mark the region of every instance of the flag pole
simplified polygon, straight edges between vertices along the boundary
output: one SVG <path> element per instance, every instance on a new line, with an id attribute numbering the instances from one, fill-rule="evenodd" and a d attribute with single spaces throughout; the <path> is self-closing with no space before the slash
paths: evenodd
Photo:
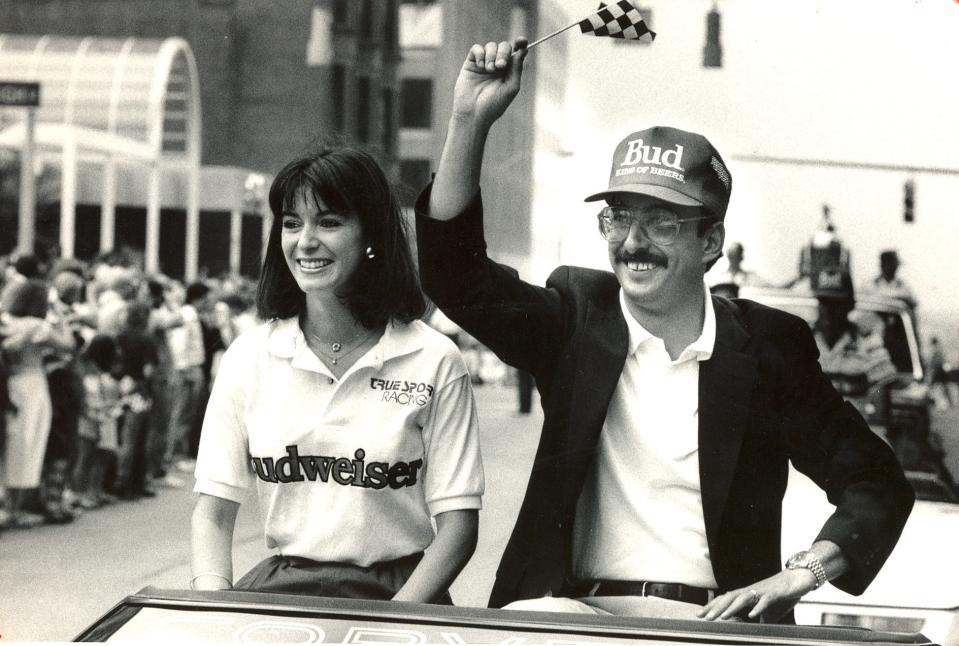
<path id="1" fill-rule="evenodd" d="M 528 50 L 541 43 L 556 36 L 561 33 L 573 27 L 578 25 L 583 20 L 577 20 L 569 25 L 551 33 L 527 45 L 526 49 Z"/>

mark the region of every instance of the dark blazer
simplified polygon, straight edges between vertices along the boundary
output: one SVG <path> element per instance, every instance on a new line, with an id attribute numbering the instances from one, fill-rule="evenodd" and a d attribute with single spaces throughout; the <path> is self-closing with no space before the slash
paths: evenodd
<path id="1" fill-rule="evenodd" d="M 780 570 L 782 500 L 790 462 L 818 484 L 837 508 L 817 536 L 838 543 L 852 568 L 832 584 L 857 595 L 871 582 L 895 545 L 913 504 L 913 493 L 889 447 L 871 431 L 856 409 L 842 399 L 819 368 L 817 350 L 807 323 L 798 317 L 746 300 L 713 298 L 718 333 L 712 357 L 699 365 L 699 459 L 705 529 L 714 574 L 721 591 L 747 586 Z M 423 288 L 446 315 L 511 365 L 533 374 L 545 413 L 543 429 L 522 508 L 498 570 L 489 605 L 497 607 L 518 599 L 571 594 L 571 533 L 577 501 L 627 352 L 628 332 L 619 302 L 620 285 L 613 273 L 573 267 L 555 269 L 544 289 L 521 281 L 514 270 L 488 260 L 484 248 L 481 200 L 478 196 L 461 215 L 445 223 L 423 216 L 429 200 L 428 188 L 418 201 L 417 234 Z"/>

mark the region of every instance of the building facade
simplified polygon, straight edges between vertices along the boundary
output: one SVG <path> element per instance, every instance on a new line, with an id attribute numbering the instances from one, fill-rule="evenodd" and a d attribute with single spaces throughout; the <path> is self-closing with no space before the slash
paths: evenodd
<path id="1" fill-rule="evenodd" d="M 427 182 L 439 159 L 451 111 L 453 85 L 470 46 L 491 39 L 509 39 L 538 32 L 539 10 L 536 0 L 491 0 L 479 3 L 466 0 L 412 1 L 402 3 L 400 18 L 403 61 L 400 68 L 401 100 L 398 152 L 401 179 L 408 188 L 408 204 Z M 531 203 L 533 192 L 533 153 L 536 124 L 534 117 L 537 91 L 537 61 L 531 55 L 524 69 L 524 90 L 507 113 L 494 125 L 486 150 L 482 181 L 488 245 L 493 258 L 522 270 L 528 266 L 532 250 Z"/>
<path id="2" fill-rule="evenodd" d="M 199 75 L 202 132 L 201 159 L 204 171 L 200 189 L 199 274 L 213 274 L 239 270 L 252 275 L 258 270 L 261 242 L 259 234 L 264 194 L 263 181 L 243 181 L 257 174 L 271 176 L 293 157 L 324 140 L 356 142 L 371 148 L 394 171 L 398 107 L 398 0 L 41 0 L 8 0 L 0 4 L 0 31 L 8 34 L 124 38 L 183 38 L 193 50 Z M 190 274 L 178 240 L 185 225 L 175 183 L 160 188 L 164 201 L 161 222 L 160 268 L 173 276 Z M 140 181 L 130 176 L 126 193 L 131 202 L 118 204 L 117 243 L 139 250 L 145 246 L 142 203 L 137 197 Z M 80 218 L 96 218 L 98 203 L 78 204 Z M 224 192 L 223 178 L 229 174 L 234 195 L 204 201 L 204 195 L 217 196 Z M 2 213 L 0 219 L 5 231 L 11 226 L 11 213 Z M 97 178 L 84 178 L 81 167 L 80 186 L 98 183 Z M 238 208 L 254 221 L 241 217 L 240 234 L 236 222 Z M 90 245 L 79 244 L 77 253 L 90 250 Z M 95 199 L 96 191 L 87 191 L 88 198 Z M 227 215 L 235 222 L 225 226 Z"/>

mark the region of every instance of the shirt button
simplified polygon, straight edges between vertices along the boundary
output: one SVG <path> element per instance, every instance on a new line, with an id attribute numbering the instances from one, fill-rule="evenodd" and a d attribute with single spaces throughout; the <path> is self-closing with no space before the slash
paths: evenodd
<path id="1" fill-rule="evenodd" d="M 329 383 L 330 385 L 334 384 L 334 379 L 332 378 L 329 379 Z"/>

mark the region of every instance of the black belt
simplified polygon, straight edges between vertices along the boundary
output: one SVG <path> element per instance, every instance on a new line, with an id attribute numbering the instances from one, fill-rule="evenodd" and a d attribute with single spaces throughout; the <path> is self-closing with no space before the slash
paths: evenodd
<path id="1" fill-rule="evenodd" d="M 690 603 L 701 605 L 705 605 L 715 597 L 715 592 L 709 589 L 676 583 L 644 581 L 625 581 L 603 580 L 594 582 L 590 588 L 588 596 L 650 596 Z"/>

